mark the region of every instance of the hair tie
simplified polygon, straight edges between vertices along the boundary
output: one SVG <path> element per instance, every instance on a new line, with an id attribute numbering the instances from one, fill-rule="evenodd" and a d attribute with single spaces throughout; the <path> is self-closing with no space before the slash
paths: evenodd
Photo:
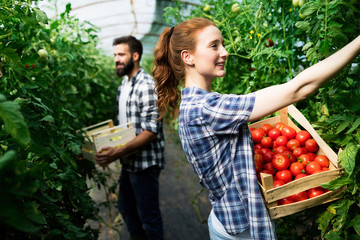
<path id="1" fill-rule="evenodd" d="M 169 37 L 170 38 L 174 30 L 174 27 L 171 27 Z"/>

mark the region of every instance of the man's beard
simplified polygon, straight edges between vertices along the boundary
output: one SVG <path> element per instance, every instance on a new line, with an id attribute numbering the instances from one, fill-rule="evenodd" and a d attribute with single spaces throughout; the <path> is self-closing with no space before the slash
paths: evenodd
<path id="1" fill-rule="evenodd" d="M 132 56 L 130 60 L 128 63 L 127 62 L 123 68 L 117 68 L 116 71 L 117 76 L 120 78 L 124 76 L 130 74 L 134 67 L 134 65 L 133 61 Z M 120 64 L 121 63 L 116 63 L 116 66 Z"/>

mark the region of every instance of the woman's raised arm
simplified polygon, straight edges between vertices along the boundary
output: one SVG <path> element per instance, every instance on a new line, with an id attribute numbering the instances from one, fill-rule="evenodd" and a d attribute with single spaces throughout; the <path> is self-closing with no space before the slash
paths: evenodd
<path id="1" fill-rule="evenodd" d="M 265 88 L 256 92 L 256 98 L 254 107 L 251 115 L 248 121 L 250 122 L 264 117 L 282 108 L 306 98 L 326 83 L 336 75 L 360 53 L 360 35 L 358 37 L 341 49 L 327 58 L 308 68 L 301 72 L 293 79 L 286 83 Z"/>

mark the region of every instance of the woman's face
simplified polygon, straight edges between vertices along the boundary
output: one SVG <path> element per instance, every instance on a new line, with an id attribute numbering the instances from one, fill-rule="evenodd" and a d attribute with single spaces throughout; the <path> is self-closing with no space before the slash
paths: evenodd
<path id="1" fill-rule="evenodd" d="M 197 38 L 197 45 L 193 54 L 192 54 L 195 70 L 199 74 L 207 80 L 212 81 L 214 78 L 226 76 L 225 68 L 225 62 L 229 54 L 224 47 L 224 40 L 221 33 L 217 27 L 213 26 L 208 26 L 203 29 L 198 33 Z"/>

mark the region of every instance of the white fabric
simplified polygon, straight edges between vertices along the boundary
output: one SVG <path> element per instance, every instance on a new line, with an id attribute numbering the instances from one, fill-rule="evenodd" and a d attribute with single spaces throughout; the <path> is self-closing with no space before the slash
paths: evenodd
<path id="1" fill-rule="evenodd" d="M 131 81 L 130 81 L 126 78 L 122 81 L 125 81 L 125 83 L 126 84 L 122 85 L 121 92 L 118 105 L 119 109 L 119 113 L 118 118 L 120 126 L 122 124 L 128 123 L 127 122 L 126 105 L 127 99 L 129 96 L 131 89 Z"/>

